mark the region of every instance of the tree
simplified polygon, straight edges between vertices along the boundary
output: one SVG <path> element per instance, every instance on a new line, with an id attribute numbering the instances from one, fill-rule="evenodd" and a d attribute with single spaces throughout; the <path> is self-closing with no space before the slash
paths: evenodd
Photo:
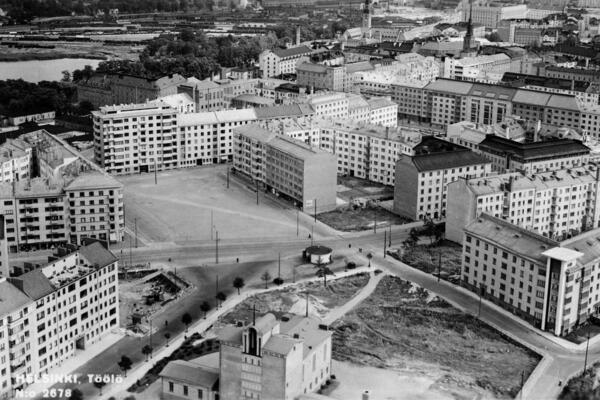
<path id="1" fill-rule="evenodd" d="M 205 301 L 200 304 L 200 309 L 204 314 L 204 319 L 206 319 L 206 315 L 207 313 L 210 309 L 210 304 L 207 302 Z"/>
<path id="2" fill-rule="evenodd" d="M 268 283 L 272 278 L 268 271 L 266 271 L 262 274 L 261 278 L 265 283 L 265 289 L 269 288 L 268 287 Z"/>
<path id="3" fill-rule="evenodd" d="M 127 370 L 131 369 L 132 363 L 131 359 L 128 357 L 124 355 L 123 355 L 118 363 L 118 365 L 123 372 L 125 373 L 125 378 L 127 375 Z"/>
<path id="4" fill-rule="evenodd" d="M 244 287 L 245 285 L 244 279 L 240 277 L 236 277 L 233 281 L 233 287 L 237 289 L 238 293 L 238 296 L 240 293 L 240 289 Z"/>
<path id="5" fill-rule="evenodd" d="M 165 332 L 164 336 L 166 340 L 166 347 L 170 346 L 169 345 L 169 339 L 171 338 L 171 334 L 169 332 Z"/>
<path id="6" fill-rule="evenodd" d="M 488 35 L 487 34 L 487 39 L 491 42 L 502 42 L 502 38 L 500 36 L 497 32 L 493 32 Z"/>
<path id="7" fill-rule="evenodd" d="M 187 332 L 189 325 L 192 321 L 192 318 L 190 314 L 188 313 L 184 313 L 181 320 L 186 326 L 186 332 Z"/>
<path id="8" fill-rule="evenodd" d="M 99 395 L 102 396 L 102 389 L 106 384 L 106 383 L 100 380 L 94 380 L 94 381 L 93 385 L 100 390 Z"/>
<path id="9" fill-rule="evenodd" d="M 62 70 L 62 77 L 61 82 L 71 82 L 71 74 L 68 70 L 64 70 L 63 72 Z"/>
<path id="10" fill-rule="evenodd" d="M 322 277 L 324 280 L 324 285 L 326 288 L 327 284 L 327 280 L 326 278 L 328 274 L 333 276 L 333 273 L 329 267 L 325 264 L 321 263 L 321 262 L 320 258 L 319 261 L 315 266 L 316 269 L 317 267 L 317 271 L 316 273 L 317 277 Z"/>
<path id="11" fill-rule="evenodd" d="M 218 305 L 220 301 L 220 304 L 225 301 L 227 297 L 225 293 L 224 292 L 220 292 L 216 294 L 217 303 Z"/>
<path id="12" fill-rule="evenodd" d="M 145 356 L 145 360 L 148 361 L 148 356 L 152 353 L 153 349 L 150 345 L 146 344 L 142 349 L 142 352 Z"/>

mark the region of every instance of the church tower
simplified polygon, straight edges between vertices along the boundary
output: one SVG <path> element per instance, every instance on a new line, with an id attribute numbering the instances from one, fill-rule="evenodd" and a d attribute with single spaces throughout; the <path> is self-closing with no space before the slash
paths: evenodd
<path id="1" fill-rule="evenodd" d="M 370 35 L 371 28 L 372 26 L 371 22 L 372 14 L 371 16 L 372 11 L 371 0 L 365 0 L 363 11 L 362 25 L 363 33 L 367 35 Z"/>
<path id="2" fill-rule="evenodd" d="M 463 42 L 463 53 L 468 54 L 472 52 L 475 47 L 476 49 L 476 44 L 473 38 L 473 27 L 472 18 L 473 4 L 473 0 L 470 0 L 469 17 L 467 25 L 467 30 Z"/>

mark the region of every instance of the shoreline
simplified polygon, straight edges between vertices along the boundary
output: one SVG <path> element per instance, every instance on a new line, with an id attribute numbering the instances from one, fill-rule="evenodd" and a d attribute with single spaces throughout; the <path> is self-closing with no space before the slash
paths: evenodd
<path id="1" fill-rule="evenodd" d="M 55 53 L 51 53 L 45 54 L 46 53 L 37 54 L 33 53 L 11 54 L 4 54 L 0 55 L 0 62 L 11 62 L 34 61 L 43 61 L 63 59 L 67 58 L 74 59 L 85 59 L 94 60 L 105 61 L 109 59 L 109 57 L 95 54 L 67 53 L 69 52 L 59 52 Z"/>

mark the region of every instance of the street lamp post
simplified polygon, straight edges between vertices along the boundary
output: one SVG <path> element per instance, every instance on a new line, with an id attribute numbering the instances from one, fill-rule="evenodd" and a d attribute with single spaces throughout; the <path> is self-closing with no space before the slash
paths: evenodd
<path id="1" fill-rule="evenodd" d="M 215 261 L 217 265 L 219 262 L 219 234 L 217 230 L 216 232 L 215 249 Z"/>
<path id="2" fill-rule="evenodd" d="M 587 334 L 586 349 L 584 361 L 584 367 L 583 369 L 584 375 L 587 368 L 588 351 L 589 347 L 590 332 L 588 330 Z"/>

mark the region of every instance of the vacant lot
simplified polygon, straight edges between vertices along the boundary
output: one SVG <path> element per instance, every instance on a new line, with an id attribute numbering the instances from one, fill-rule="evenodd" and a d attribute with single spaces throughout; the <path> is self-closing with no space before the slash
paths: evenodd
<path id="1" fill-rule="evenodd" d="M 448 241 L 444 241 L 439 245 L 434 246 L 424 245 L 418 245 L 411 249 L 405 251 L 401 258 L 401 261 L 413 267 L 428 273 L 432 273 L 437 274 L 440 266 L 440 256 L 441 258 L 441 276 L 444 277 L 455 275 L 460 275 L 461 270 L 462 250 L 462 246 Z"/>
<path id="2" fill-rule="evenodd" d="M 124 195 L 126 223 L 129 230 L 133 232 L 136 224 L 139 239 L 144 242 L 201 241 L 216 239 L 217 231 L 221 240 L 236 238 L 262 238 L 285 237 L 296 238 L 296 212 L 264 198 L 264 194 L 260 194 L 258 206 L 256 202 L 256 193 L 237 180 L 232 176 L 227 189 L 226 166 L 221 165 L 189 169 L 159 172 L 156 185 L 153 174 L 147 174 L 118 177 L 124 184 Z M 306 237 L 307 231 L 301 227 L 302 237 Z"/>
<path id="3" fill-rule="evenodd" d="M 538 363 L 540 357 L 521 347 L 477 319 L 461 312 L 427 291 L 409 282 L 393 277 L 384 277 L 374 293 L 358 307 L 334 324 L 334 358 L 341 361 L 349 361 L 357 364 L 402 371 L 418 372 L 436 380 L 438 386 L 449 392 L 462 392 L 469 390 L 502 398 L 513 398 L 518 391 L 522 370 L 528 376 Z"/>
<path id="4" fill-rule="evenodd" d="M 330 212 L 318 214 L 317 218 L 321 221 L 337 230 L 344 231 L 356 231 L 372 229 L 376 222 L 378 229 L 382 229 L 391 225 L 398 225 L 410 222 L 410 220 L 392 213 L 380 207 L 368 206 L 364 208 L 359 207 L 355 208 L 345 206 Z"/>
<path id="5" fill-rule="evenodd" d="M 338 186 L 337 188 L 338 196 L 346 202 L 350 202 L 354 200 L 365 200 L 372 199 L 385 200 L 393 198 L 393 187 L 354 177 L 340 177 L 338 179 Z"/>
<path id="6" fill-rule="evenodd" d="M 343 305 L 367 284 L 369 277 L 365 272 L 357 275 L 328 282 L 327 287 L 324 286 L 322 281 L 310 282 L 279 290 L 255 295 L 237 306 L 230 312 L 221 318 L 221 322 L 227 324 L 242 321 L 250 322 L 252 318 L 253 308 L 255 306 L 257 318 L 270 312 L 278 317 L 287 313 L 304 314 L 306 310 L 306 300 L 308 294 L 308 306 L 310 315 L 322 318 L 333 308 Z"/>

